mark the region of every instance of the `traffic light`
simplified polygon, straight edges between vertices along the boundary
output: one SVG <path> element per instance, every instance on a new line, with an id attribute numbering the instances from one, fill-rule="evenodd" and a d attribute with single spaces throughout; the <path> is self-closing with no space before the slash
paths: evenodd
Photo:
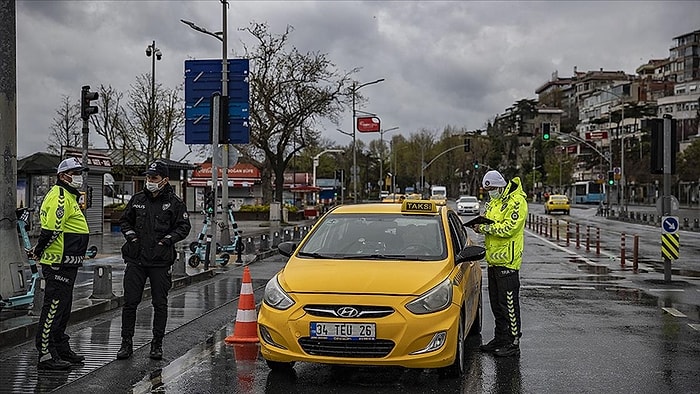
<path id="1" fill-rule="evenodd" d="M 479 164 L 478 160 L 475 160 L 473 164 L 475 170 L 476 168 L 478 171 L 479 167 Z"/>
<path id="2" fill-rule="evenodd" d="M 607 184 L 611 186 L 614 185 L 614 171 L 608 171 L 608 175 Z"/>
<path id="3" fill-rule="evenodd" d="M 464 141 L 464 152 L 470 152 L 470 140 L 469 138 L 465 138 Z"/>
<path id="4" fill-rule="evenodd" d="M 81 118 L 85 121 L 89 120 L 90 115 L 98 113 L 98 107 L 93 105 L 92 105 L 91 101 L 98 99 L 99 95 L 97 92 L 91 92 L 89 84 L 82 87 L 81 94 Z"/>
<path id="5" fill-rule="evenodd" d="M 542 138 L 545 142 L 546 141 L 550 140 L 550 123 L 542 123 Z"/>

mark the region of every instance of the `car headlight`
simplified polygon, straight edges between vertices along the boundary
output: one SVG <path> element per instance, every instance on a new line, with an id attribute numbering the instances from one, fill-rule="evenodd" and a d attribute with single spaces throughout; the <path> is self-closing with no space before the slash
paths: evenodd
<path id="1" fill-rule="evenodd" d="M 264 302 L 271 307 L 277 309 L 281 310 L 285 310 L 292 306 L 294 302 L 284 290 L 283 290 L 278 281 L 278 275 L 276 275 L 269 280 L 265 288 L 264 295 Z"/>
<path id="2" fill-rule="evenodd" d="M 423 314 L 432 313 L 446 309 L 450 304 L 452 300 L 452 284 L 448 277 L 438 285 L 414 300 L 406 304 L 406 308 L 411 312 L 415 314 Z"/>

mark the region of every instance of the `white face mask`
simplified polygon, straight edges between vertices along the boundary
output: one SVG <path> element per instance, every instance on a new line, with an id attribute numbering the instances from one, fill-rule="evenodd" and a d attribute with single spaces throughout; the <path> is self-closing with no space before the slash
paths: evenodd
<path id="1" fill-rule="evenodd" d="M 494 189 L 496 190 L 492 190 L 488 191 L 489 196 L 491 200 L 497 199 L 500 198 L 501 194 L 501 193 L 500 189 Z"/>
<path id="2" fill-rule="evenodd" d="M 159 182 L 146 182 L 146 189 L 151 192 L 154 193 L 160 190 L 162 187 Z"/>
<path id="3" fill-rule="evenodd" d="M 68 184 L 72 187 L 76 189 L 80 189 L 81 188 L 83 184 L 83 180 L 82 175 L 71 175 L 71 180 Z"/>

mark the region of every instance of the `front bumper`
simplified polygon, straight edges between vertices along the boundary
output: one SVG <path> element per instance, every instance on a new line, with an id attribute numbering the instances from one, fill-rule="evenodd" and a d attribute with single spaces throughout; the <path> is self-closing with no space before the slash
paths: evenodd
<path id="1" fill-rule="evenodd" d="M 309 299 L 306 303 L 298 301 L 293 307 L 286 311 L 278 311 L 263 304 L 258 315 L 258 334 L 261 346 L 261 353 L 266 360 L 281 362 L 303 361 L 307 362 L 331 364 L 384 366 L 400 366 L 410 368 L 437 368 L 450 365 L 454 361 L 460 312 L 460 308 L 453 304 L 443 311 L 426 315 L 415 315 L 406 310 L 403 306 L 415 297 L 366 296 L 373 301 L 361 296 L 355 296 L 350 300 L 342 296 L 326 295 L 323 299 L 324 303 L 330 305 L 386 305 L 394 308 L 394 312 L 387 316 L 378 318 L 363 318 L 347 319 L 313 316 L 305 312 L 301 307 L 306 304 L 312 304 L 314 300 Z M 360 341 L 314 339 L 309 337 L 310 322 L 349 322 L 376 323 L 376 340 Z M 441 332 L 447 333 L 445 343 L 436 349 L 422 353 L 434 337 Z"/>

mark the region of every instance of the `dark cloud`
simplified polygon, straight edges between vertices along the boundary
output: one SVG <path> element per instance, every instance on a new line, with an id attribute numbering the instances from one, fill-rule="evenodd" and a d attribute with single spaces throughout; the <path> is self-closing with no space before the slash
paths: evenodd
<path id="1" fill-rule="evenodd" d="M 519 99 L 535 97 L 534 90 L 558 70 L 560 76 L 571 76 L 574 66 L 583 71 L 602 68 L 630 73 L 650 59 L 667 57 L 673 37 L 699 28 L 700 5 L 691 1 L 590 2 L 398 1 L 231 1 L 228 12 L 229 54 L 243 54 L 243 42 L 252 45 L 252 39 L 239 29 L 253 21 L 267 22 L 273 32 L 282 33 L 288 24 L 294 27 L 290 40 L 299 50 L 326 53 L 340 70 L 361 69 L 356 78 L 360 83 L 385 77 L 383 83 L 363 88 L 362 93 L 368 100 L 361 109 L 379 114 L 386 129 L 396 126 L 406 135 L 422 128 L 441 131 L 446 125 L 476 129 Z M 164 55 L 157 65 L 157 81 L 171 87 L 183 82 L 183 62 L 189 58 L 221 58 L 221 42 L 184 26 L 179 19 L 188 19 L 214 32 L 222 28 L 220 1 L 47 1 L 21 0 L 17 2 L 18 135 L 18 153 L 20 157 L 46 148 L 51 120 L 64 94 L 77 99 L 81 85 L 109 85 L 126 92 L 139 74 L 151 73 L 151 60 L 143 51 L 154 39 Z M 323 136 L 347 145 L 349 138 L 335 131 L 336 126 L 328 124 Z M 348 110 L 340 127 L 349 130 L 352 125 Z M 361 140 L 377 139 L 378 135 L 360 135 Z"/>

